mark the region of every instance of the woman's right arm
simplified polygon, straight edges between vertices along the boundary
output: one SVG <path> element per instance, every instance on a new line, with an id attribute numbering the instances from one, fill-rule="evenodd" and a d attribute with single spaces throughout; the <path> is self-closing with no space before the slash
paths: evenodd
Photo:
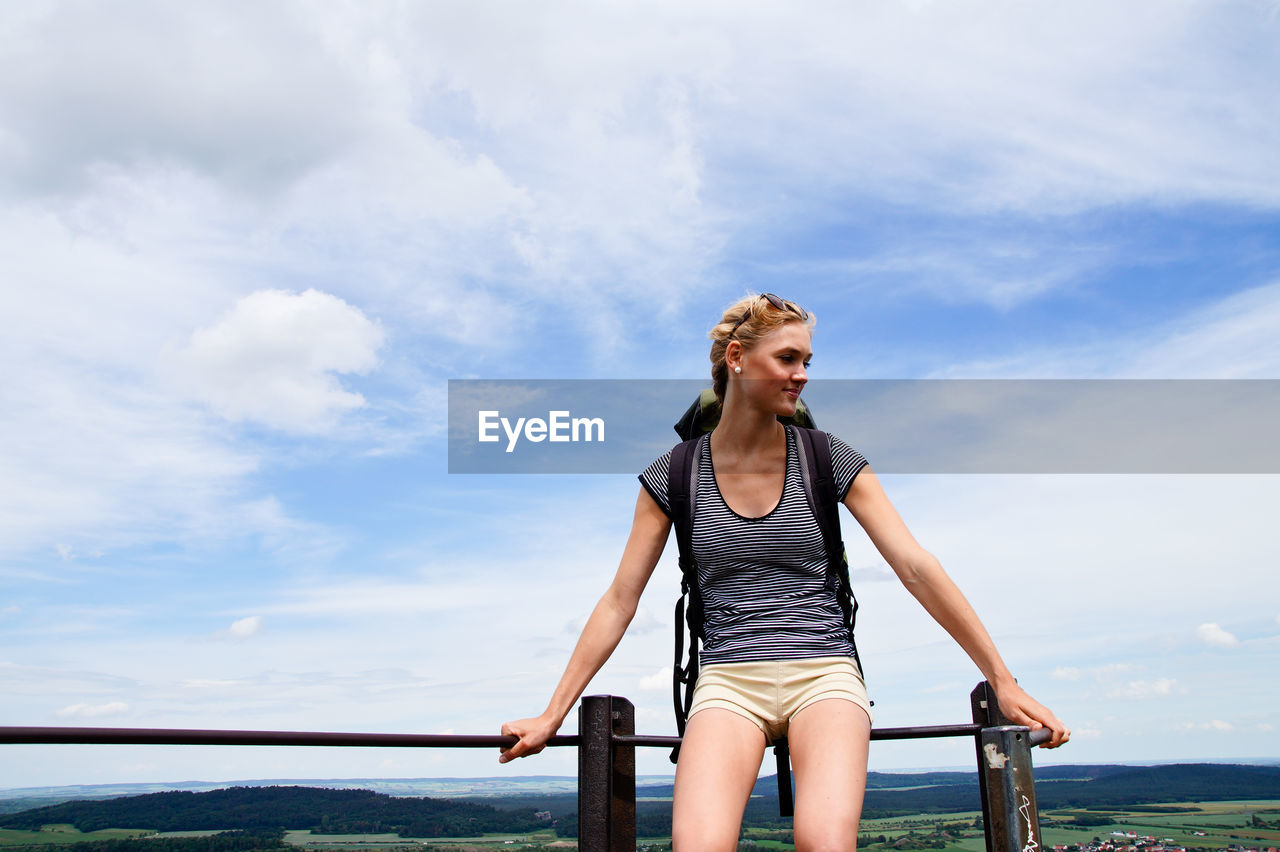
<path id="1" fill-rule="evenodd" d="M 642 593 L 665 546 L 672 522 L 642 486 L 637 502 L 631 531 L 616 575 L 589 617 L 560 681 L 546 709 L 538 717 L 503 723 L 501 734 L 519 736 L 519 742 L 503 751 L 498 760 L 503 763 L 540 752 L 549 738 L 554 735 L 592 678 L 613 652 L 635 614 Z"/>

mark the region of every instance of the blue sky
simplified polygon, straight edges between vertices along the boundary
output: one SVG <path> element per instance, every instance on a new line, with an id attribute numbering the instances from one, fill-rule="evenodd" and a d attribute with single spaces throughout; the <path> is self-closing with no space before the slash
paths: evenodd
<path id="1" fill-rule="evenodd" d="M 0 446 L 0 719 L 1 723 L 482 733 L 543 708 L 583 619 L 616 567 L 638 488 L 633 476 L 463 476 L 445 472 L 448 379 L 704 378 L 708 329 L 721 309 L 748 291 L 777 291 L 818 315 L 812 378 L 1280 378 L 1280 113 L 1274 104 L 1280 7 L 1273 2 L 961 3 L 882 4 L 182 4 L 8 4 L 0 14 Z M 1273 672 L 1280 652 L 1279 547 L 1271 530 L 1280 479 L 1257 476 L 886 476 L 901 514 L 969 594 L 1016 674 L 1077 732 L 1070 747 L 1040 760 L 1081 762 L 1280 757 Z M 500 769 L 488 753 L 9 747 L 0 786 L 131 781 L 574 772 L 574 754 L 561 751 Z M 963 721 L 977 671 L 911 601 L 850 519 L 845 527 L 862 603 L 859 634 L 881 725 Z M 643 731 L 671 731 L 667 676 L 675 566 L 665 555 L 630 634 L 590 689 L 632 696 Z M 878 744 L 872 768 L 969 764 L 966 743 Z M 670 771 L 657 752 L 642 757 L 641 772 Z"/>

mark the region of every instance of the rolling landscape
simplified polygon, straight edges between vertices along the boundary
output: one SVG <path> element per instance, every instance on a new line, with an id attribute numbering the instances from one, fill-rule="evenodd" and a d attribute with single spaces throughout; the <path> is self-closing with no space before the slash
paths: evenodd
<path id="1" fill-rule="evenodd" d="M 573 845 L 577 834 L 575 778 L 530 778 L 254 782 L 236 785 L 129 785 L 0 791 L 0 846 L 7 850 L 102 852 L 243 852 L 256 849 L 413 849 L 557 848 Z M 1176 764 L 1161 766 L 1049 766 L 1036 771 L 1043 844 L 1063 852 L 1171 852 L 1175 850 L 1272 850 L 1280 845 L 1280 767 L 1236 764 Z M 971 772 L 870 773 L 859 848 L 878 850 L 940 849 L 979 852 L 985 848 L 976 776 Z M 775 777 L 759 780 L 746 812 L 740 848 L 791 849 L 790 820 L 779 817 Z M 637 830 L 642 845 L 657 849 L 669 844 L 671 779 L 641 777 L 637 784 Z"/>

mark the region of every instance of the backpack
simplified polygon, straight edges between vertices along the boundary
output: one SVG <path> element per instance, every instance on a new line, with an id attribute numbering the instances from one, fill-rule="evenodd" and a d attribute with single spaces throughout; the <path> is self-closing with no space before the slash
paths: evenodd
<path id="1" fill-rule="evenodd" d="M 683 737 L 699 668 L 699 644 L 705 639 L 702 603 L 697 587 L 696 564 L 693 560 L 691 534 L 696 497 L 702 433 L 709 432 L 719 420 L 719 410 L 713 392 L 706 389 L 674 427 L 685 441 L 672 449 L 668 480 L 668 498 L 678 545 L 681 574 L 681 595 L 675 606 L 675 652 L 673 664 L 673 703 L 679 735 Z M 834 571 L 837 582 L 837 597 L 852 643 L 858 603 L 852 593 L 844 547 L 840 533 L 837 497 L 828 435 L 816 429 L 808 408 L 799 403 L 793 418 L 778 418 L 794 434 L 806 499 L 823 534 L 829 569 Z M 789 756 L 785 740 L 776 743 L 780 808 L 784 817 L 792 814 Z M 684 645 L 687 625 L 689 645 L 687 663 Z M 679 744 L 672 751 L 670 761 L 677 762 Z M 861 663 L 854 643 L 853 655 L 861 671 Z"/>

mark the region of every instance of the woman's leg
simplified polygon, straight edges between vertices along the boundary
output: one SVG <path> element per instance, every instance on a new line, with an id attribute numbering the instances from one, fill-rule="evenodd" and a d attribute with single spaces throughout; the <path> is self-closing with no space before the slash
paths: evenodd
<path id="1" fill-rule="evenodd" d="M 867 775 L 867 761 L 871 723 L 865 711 L 853 702 L 836 697 L 814 702 L 800 710 L 791 721 L 788 736 L 796 787 L 794 830 L 796 849 L 800 852 L 815 852 L 819 850 L 841 850 L 847 852 L 855 849 Z"/>
<path id="2" fill-rule="evenodd" d="M 673 809 L 673 849 L 677 852 L 712 852 L 736 849 L 744 808 L 757 778 L 765 746 L 764 734 L 759 726 L 741 715 L 722 708 L 709 707 L 695 713 L 688 722 L 676 770 Z"/>

